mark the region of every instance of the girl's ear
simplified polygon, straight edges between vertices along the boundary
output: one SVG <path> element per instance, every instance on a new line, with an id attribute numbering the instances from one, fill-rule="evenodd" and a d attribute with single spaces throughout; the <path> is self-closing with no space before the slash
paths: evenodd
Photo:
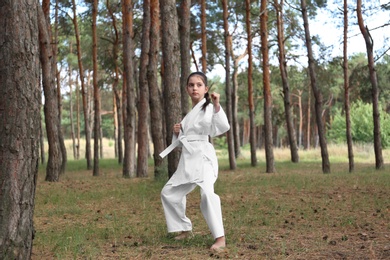
<path id="1" fill-rule="evenodd" d="M 208 92 L 209 88 L 207 85 L 205 88 L 206 94 Z"/>

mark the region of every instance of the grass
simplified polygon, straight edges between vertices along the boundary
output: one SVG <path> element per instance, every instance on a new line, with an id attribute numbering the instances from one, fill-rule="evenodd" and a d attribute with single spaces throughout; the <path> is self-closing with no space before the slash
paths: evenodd
<path id="1" fill-rule="evenodd" d="M 211 253 L 208 249 L 213 241 L 199 208 L 199 189 L 189 195 L 187 203 L 187 214 L 193 222 L 195 236 L 192 240 L 177 242 L 166 231 L 165 220 L 160 200 L 160 192 L 165 182 L 148 178 L 124 179 L 115 159 L 101 159 L 101 176 L 93 177 L 91 171 L 84 171 L 85 161 L 69 161 L 66 173 L 58 183 L 44 182 L 44 168 L 40 169 L 37 186 L 34 220 L 36 230 L 33 249 L 33 259 L 242 259 L 388 259 L 390 255 L 390 174 L 387 164 L 384 170 L 375 170 L 370 149 L 356 148 L 355 173 L 349 173 L 344 147 L 330 146 L 329 153 L 339 154 L 331 159 L 332 174 L 322 174 L 318 150 L 300 151 L 301 162 L 295 165 L 288 160 L 289 150 L 275 149 L 276 173 L 266 175 L 263 154 L 259 152 L 259 165 L 251 168 L 246 150 L 237 162 L 238 168 L 233 171 L 229 170 L 227 157 L 221 157 L 219 178 L 215 186 L 216 193 L 221 197 L 228 248 L 224 253 Z M 384 158 L 390 158 L 388 152 L 384 151 Z M 150 166 L 150 177 L 153 170 Z"/>

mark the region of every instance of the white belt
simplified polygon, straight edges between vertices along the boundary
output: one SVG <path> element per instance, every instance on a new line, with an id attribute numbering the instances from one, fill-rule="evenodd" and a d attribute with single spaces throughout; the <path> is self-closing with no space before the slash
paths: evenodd
<path id="1" fill-rule="evenodd" d="M 193 152 L 193 150 L 189 142 L 196 141 L 208 141 L 208 135 L 192 135 L 184 136 L 186 135 L 181 135 L 179 138 L 170 145 L 163 151 L 159 154 L 161 158 L 163 158 L 171 152 L 172 152 L 173 149 L 180 145 L 180 143 L 185 147 L 190 154 L 194 153 Z"/>

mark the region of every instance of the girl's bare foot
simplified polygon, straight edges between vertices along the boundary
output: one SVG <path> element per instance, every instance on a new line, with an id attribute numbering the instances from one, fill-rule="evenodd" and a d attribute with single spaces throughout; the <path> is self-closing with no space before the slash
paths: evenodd
<path id="1" fill-rule="evenodd" d="M 216 239 L 214 244 L 211 246 L 210 250 L 215 251 L 221 251 L 225 249 L 226 245 L 226 241 L 224 236 L 220 237 Z"/>
<path id="2" fill-rule="evenodd" d="M 193 231 L 183 231 L 173 239 L 178 240 L 182 240 L 192 238 L 194 236 L 192 232 Z"/>

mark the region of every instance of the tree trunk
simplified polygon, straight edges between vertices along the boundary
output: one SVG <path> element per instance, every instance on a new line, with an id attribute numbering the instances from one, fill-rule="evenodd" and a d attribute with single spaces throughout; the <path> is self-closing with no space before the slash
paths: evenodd
<path id="1" fill-rule="evenodd" d="M 330 173 L 330 165 L 325 134 L 325 131 L 323 125 L 321 113 L 322 111 L 322 95 L 320 91 L 317 86 L 315 69 L 314 66 L 314 59 L 312 49 L 311 39 L 310 35 L 308 19 L 306 3 L 306 0 L 301 0 L 301 8 L 303 19 L 304 24 L 306 45 L 308 53 L 308 58 L 309 70 L 311 85 L 315 99 L 315 110 L 317 126 L 319 140 L 320 144 L 322 160 L 322 167 L 323 173 Z"/>
<path id="2" fill-rule="evenodd" d="M 180 9 L 179 13 L 180 17 L 179 29 L 180 35 L 180 47 L 181 67 L 181 71 L 180 69 L 181 75 L 180 79 L 181 93 L 182 115 L 182 119 L 189 112 L 190 104 L 188 95 L 186 89 L 187 78 L 190 73 L 190 62 L 191 58 L 190 49 L 190 14 L 191 0 L 181 0 Z"/>
<path id="3" fill-rule="evenodd" d="M 235 157 L 237 158 L 241 155 L 240 144 L 239 131 L 238 110 L 238 95 L 237 95 L 239 83 L 238 82 L 238 76 L 239 62 L 247 55 L 248 51 L 248 49 L 244 49 L 246 50 L 239 56 L 234 56 L 232 46 L 230 46 L 231 50 L 229 51 L 232 53 L 233 59 L 233 74 L 232 81 L 233 85 L 232 92 L 232 127 L 234 139 L 234 145 Z"/>
<path id="4" fill-rule="evenodd" d="M 247 47 L 248 53 L 248 98 L 249 112 L 248 110 L 249 116 L 250 130 L 249 137 L 250 141 L 251 161 L 251 166 L 257 166 L 256 146 L 257 148 L 256 141 L 256 133 L 255 116 L 255 112 L 253 92 L 254 92 L 253 87 L 253 71 L 252 40 L 251 17 L 251 5 L 250 0 L 246 0 L 246 21 L 247 39 L 248 43 Z"/>
<path id="5" fill-rule="evenodd" d="M 138 113 L 138 136 L 137 140 L 138 144 L 137 171 L 137 177 L 148 177 L 148 147 L 149 141 L 148 137 L 149 107 L 149 95 L 147 75 L 147 69 L 149 58 L 150 41 L 149 41 L 151 21 L 150 10 L 150 0 L 144 0 L 143 5 L 143 17 L 141 47 L 141 53 L 139 69 L 139 90 Z"/>
<path id="6" fill-rule="evenodd" d="M 272 121 L 272 99 L 270 83 L 269 57 L 268 40 L 268 29 L 267 25 L 268 19 L 267 4 L 267 0 L 261 0 L 260 14 L 260 28 L 261 44 L 263 75 L 263 84 L 264 106 L 264 117 L 265 139 L 266 170 L 267 173 L 274 173 L 275 171 L 273 149 Z"/>
<path id="7" fill-rule="evenodd" d="M 76 104 L 77 116 L 77 137 L 76 154 L 76 159 L 79 160 L 80 158 L 80 90 L 77 78 L 76 76 L 76 98 L 77 106 Z"/>
<path id="8" fill-rule="evenodd" d="M 178 32 L 178 22 L 176 8 L 176 0 L 160 0 L 162 27 L 162 41 L 163 65 L 163 78 L 162 80 L 163 84 L 164 106 L 166 113 L 165 112 L 166 126 L 166 140 L 167 144 L 170 144 L 172 139 L 172 133 L 173 125 L 181 121 L 181 99 L 180 90 L 179 67 L 179 62 L 180 48 Z M 180 155 L 179 149 L 176 149 L 168 155 L 168 174 L 170 179 L 175 170 L 176 170 Z"/>
<path id="9" fill-rule="evenodd" d="M 201 40 L 202 44 L 201 46 L 202 56 L 201 60 L 202 66 L 202 72 L 206 74 L 207 72 L 207 41 L 206 22 L 206 2 L 205 0 L 201 0 Z"/>
<path id="10" fill-rule="evenodd" d="M 349 173 L 354 171 L 354 159 L 353 146 L 351 130 L 350 108 L 349 87 L 348 54 L 347 50 L 348 50 L 347 38 L 348 34 L 348 7 L 347 0 L 344 0 L 344 32 L 343 59 L 344 82 L 344 101 L 346 125 L 346 136 L 348 148 L 349 169 Z"/>
<path id="11" fill-rule="evenodd" d="M 119 43 L 119 34 L 118 32 L 116 18 L 111 8 L 108 0 L 107 0 L 106 4 L 112 20 L 112 23 L 115 35 L 115 39 L 113 45 L 113 57 L 115 65 L 115 76 L 113 86 L 114 97 L 116 106 L 115 107 L 116 109 L 115 118 L 117 122 L 116 135 L 117 135 L 116 142 L 116 150 L 119 164 L 122 164 L 123 160 L 122 136 L 123 121 L 122 112 L 122 106 L 120 90 L 119 91 L 117 87 L 119 83 L 119 67 L 118 63 Z"/>
<path id="12" fill-rule="evenodd" d="M 69 93 L 69 103 L 70 109 L 69 113 L 71 128 L 72 148 L 73 154 L 73 158 L 76 159 L 76 142 L 74 128 L 73 108 L 73 88 L 72 83 L 73 85 L 72 78 L 72 68 L 70 63 L 68 63 L 69 69 L 68 75 Z M 70 41 L 70 53 L 72 53 L 72 44 Z"/>
<path id="13" fill-rule="evenodd" d="M 125 82 L 124 87 L 126 91 L 125 99 L 126 103 L 125 112 L 124 138 L 125 144 L 123 172 L 123 177 L 128 178 L 135 177 L 135 114 L 136 110 L 135 105 L 134 74 L 132 56 L 133 58 L 133 49 L 132 34 L 133 20 L 132 0 L 122 0 L 123 12 L 123 51 Z"/>
<path id="14" fill-rule="evenodd" d="M 98 83 L 98 72 L 97 49 L 97 28 L 96 30 L 97 22 L 98 0 L 94 0 L 92 10 L 92 39 L 93 43 L 92 48 L 93 70 L 93 80 L 94 114 L 94 157 L 93 172 L 93 176 L 99 176 L 99 153 L 100 131 L 100 93 Z"/>
<path id="15" fill-rule="evenodd" d="M 232 41 L 231 36 L 229 32 L 228 15 L 228 0 L 222 0 L 223 12 L 223 25 L 224 29 L 225 51 L 225 65 L 226 75 L 225 79 L 226 105 L 226 112 L 229 123 L 231 124 L 233 120 L 232 111 L 232 92 L 230 84 L 230 63 L 231 53 L 230 53 Z M 236 169 L 236 161 L 234 147 L 234 141 L 233 130 L 231 129 L 226 133 L 227 137 L 228 149 L 230 170 Z"/>
<path id="16" fill-rule="evenodd" d="M 55 69 L 51 60 L 53 57 L 53 50 L 51 46 L 51 41 L 48 32 L 48 25 L 41 7 L 38 7 L 38 20 L 39 32 L 40 54 L 40 58 L 42 69 L 42 82 L 45 98 L 44 110 L 45 116 L 46 130 L 49 147 L 48 156 L 48 163 L 46 169 L 46 176 L 45 180 L 53 182 L 59 181 L 59 177 L 61 172 L 62 158 L 60 146 L 59 130 L 58 101 L 56 93 L 55 76 Z"/>
<path id="17" fill-rule="evenodd" d="M 279 0 L 274 0 L 274 6 L 276 11 L 277 31 L 277 36 L 279 52 L 279 66 L 282 80 L 283 88 L 283 93 L 285 112 L 285 116 L 287 128 L 291 157 L 291 161 L 296 163 L 299 162 L 299 157 L 293 118 L 291 102 L 290 93 L 290 88 L 288 79 L 287 68 L 287 62 L 285 58 L 285 50 L 284 41 L 285 43 L 283 20 L 283 12 L 284 0 L 278 1 Z"/>
<path id="18" fill-rule="evenodd" d="M 362 14 L 361 5 L 361 0 L 357 0 L 357 14 L 359 27 L 366 44 L 366 48 L 367 54 L 369 71 L 370 79 L 372 87 L 372 96 L 374 131 L 374 149 L 375 153 L 376 169 L 380 169 L 384 167 L 384 163 L 382 153 L 382 148 L 380 132 L 380 122 L 379 99 L 379 91 L 377 78 L 374 59 L 373 50 L 373 41 L 367 26 L 364 26 L 364 22 Z"/>
<path id="19" fill-rule="evenodd" d="M 162 96 L 159 89 L 157 73 L 159 54 L 159 48 L 160 44 L 159 35 L 160 31 L 159 4 L 159 0 L 151 0 L 150 7 L 151 17 L 150 40 L 149 62 L 147 70 L 148 85 L 149 87 L 150 120 L 151 126 L 150 126 L 153 145 L 154 147 L 153 151 L 154 165 L 154 175 L 156 179 L 163 178 L 164 169 L 163 165 L 164 161 L 159 155 L 164 149 L 166 145 L 164 140 L 163 113 Z"/>
<path id="20" fill-rule="evenodd" d="M 43 13 L 38 1 L 26 1 L 17 0 L 13 1 L 2 1 L 0 11 L 0 40 L 1 44 L 0 53 L 0 148 L 0 259 L 31 259 L 34 232 L 33 219 L 36 185 L 38 173 L 39 155 L 39 134 L 41 94 L 39 83 L 39 49 L 37 8 Z"/>
<path id="21" fill-rule="evenodd" d="M 82 96 L 83 107 L 84 119 L 84 129 L 86 137 L 86 141 L 85 156 L 87 163 L 87 168 L 88 170 L 92 169 L 91 156 L 91 139 L 90 130 L 89 115 L 88 110 L 89 112 L 89 106 L 87 100 L 88 91 L 85 85 L 84 78 L 84 71 L 82 61 L 82 54 L 81 47 L 79 30 L 78 25 L 75 0 L 72 0 L 73 19 L 72 19 L 75 31 L 76 42 L 77 48 L 77 52 L 79 71 L 79 75 L 81 84 Z"/>

